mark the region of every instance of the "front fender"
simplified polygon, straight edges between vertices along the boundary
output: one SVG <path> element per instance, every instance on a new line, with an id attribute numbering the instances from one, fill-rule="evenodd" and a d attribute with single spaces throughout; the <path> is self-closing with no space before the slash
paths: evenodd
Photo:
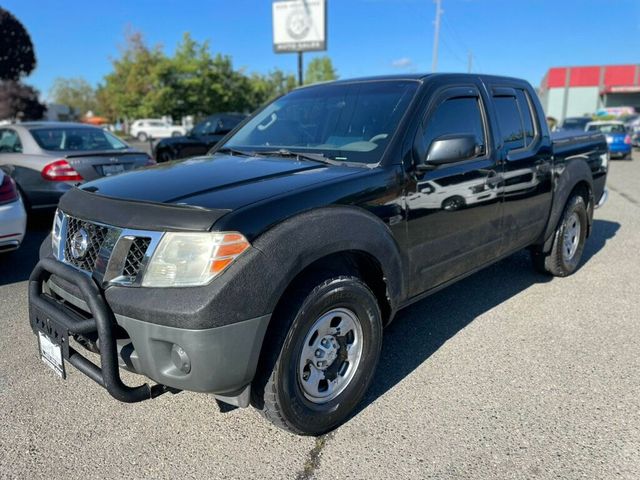
<path id="1" fill-rule="evenodd" d="M 153 323 L 183 328 L 200 329 L 226 325 L 270 314 L 293 279 L 308 266 L 320 258 L 337 252 L 350 251 L 364 252 L 379 261 L 385 278 L 391 307 L 395 308 L 406 296 L 403 262 L 400 250 L 389 229 L 377 216 L 357 207 L 335 206 L 315 209 L 292 217 L 271 228 L 254 240 L 251 248 L 240 256 L 227 270 L 209 285 L 185 288 L 135 288 L 113 286 L 106 289 L 106 298 L 115 313 Z"/>
<path id="2" fill-rule="evenodd" d="M 356 251 L 365 253 L 376 259 L 380 264 L 386 281 L 389 298 L 393 307 L 406 297 L 406 287 L 403 267 L 405 263 L 399 247 L 387 225 L 377 217 L 363 209 L 354 207 L 334 206 L 309 211 L 290 218 L 271 229 L 256 239 L 253 246 L 263 252 L 268 259 L 272 280 L 278 282 L 275 286 L 275 302 L 270 306 L 273 308 L 291 280 L 313 262 L 331 254 L 347 251 Z"/>

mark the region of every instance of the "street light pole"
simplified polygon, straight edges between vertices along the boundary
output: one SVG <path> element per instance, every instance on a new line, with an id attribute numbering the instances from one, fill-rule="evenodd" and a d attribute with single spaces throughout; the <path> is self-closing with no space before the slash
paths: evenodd
<path id="1" fill-rule="evenodd" d="M 439 34 L 440 30 L 440 26 L 441 14 L 444 12 L 441 8 L 441 0 L 435 0 L 436 6 L 436 11 L 434 25 L 435 25 L 434 32 L 434 39 L 432 61 L 432 72 L 436 72 L 437 68 L 438 56 Z"/>

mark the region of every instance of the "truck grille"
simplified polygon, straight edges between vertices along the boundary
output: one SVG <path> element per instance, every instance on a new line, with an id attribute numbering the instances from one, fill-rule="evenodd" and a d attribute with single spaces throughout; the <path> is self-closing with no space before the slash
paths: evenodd
<path id="1" fill-rule="evenodd" d="M 65 261 L 70 264 L 82 270 L 93 272 L 99 252 L 108 232 L 108 228 L 104 226 L 91 223 L 72 217 L 67 217 L 67 234 L 65 240 Z M 78 234 L 84 235 L 88 238 L 86 252 L 82 255 L 78 257 L 74 256 L 73 243 Z"/>
<path id="2" fill-rule="evenodd" d="M 146 252 L 151 242 L 151 238 L 145 237 L 136 237 L 132 243 L 126 258 L 123 271 L 123 275 L 127 277 L 135 278 L 140 270 Z"/>
<path id="3" fill-rule="evenodd" d="M 53 251 L 57 259 L 89 274 L 96 274 L 96 278 L 100 281 L 125 285 L 138 285 L 142 281 L 138 277 L 144 267 L 145 258 L 151 255 L 157 244 L 162 236 L 162 232 L 148 231 L 128 229 L 91 222 L 71 216 L 59 211 L 54 222 L 54 237 L 57 233 L 60 240 L 58 250 Z"/>

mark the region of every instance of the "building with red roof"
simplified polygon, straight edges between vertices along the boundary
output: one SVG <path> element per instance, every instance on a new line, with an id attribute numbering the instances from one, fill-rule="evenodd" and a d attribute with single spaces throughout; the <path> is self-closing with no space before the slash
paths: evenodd
<path id="1" fill-rule="evenodd" d="M 547 115 L 562 120 L 567 117 L 580 116 L 587 114 L 592 114 L 601 109 L 616 107 L 632 107 L 640 113 L 640 64 L 623 65 L 556 67 L 550 68 L 541 82 L 539 94 Z"/>

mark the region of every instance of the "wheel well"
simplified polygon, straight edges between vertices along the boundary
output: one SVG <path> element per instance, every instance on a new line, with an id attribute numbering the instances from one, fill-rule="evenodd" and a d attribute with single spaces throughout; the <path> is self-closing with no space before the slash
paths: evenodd
<path id="1" fill-rule="evenodd" d="M 331 254 L 316 260 L 307 266 L 293 278 L 278 302 L 278 305 L 285 300 L 291 290 L 305 280 L 308 276 L 321 274 L 330 275 L 352 275 L 361 279 L 371 290 L 377 298 L 382 316 L 383 325 L 387 325 L 392 318 L 393 310 L 388 295 L 386 281 L 382 268 L 378 260 L 366 252 L 354 250 L 348 250 Z M 277 305 L 275 310 L 279 310 Z"/>
<path id="2" fill-rule="evenodd" d="M 585 205 L 589 206 L 591 202 L 592 198 L 592 194 L 590 185 L 586 181 L 582 180 L 576 184 L 572 190 L 571 194 L 569 195 L 568 199 L 572 198 L 574 194 L 578 194 L 585 200 Z"/>
<path id="3" fill-rule="evenodd" d="M 572 198 L 576 194 L 581 196 L 584 200 L 587 211 L 587 238 L 591 235 L 593 220 L 593 214 L 594 206 L 593 195 L 591 187 L 588 182 L 582 180 L 575 185 L 571 193 L 568 198 L 568 200 Z"/>

